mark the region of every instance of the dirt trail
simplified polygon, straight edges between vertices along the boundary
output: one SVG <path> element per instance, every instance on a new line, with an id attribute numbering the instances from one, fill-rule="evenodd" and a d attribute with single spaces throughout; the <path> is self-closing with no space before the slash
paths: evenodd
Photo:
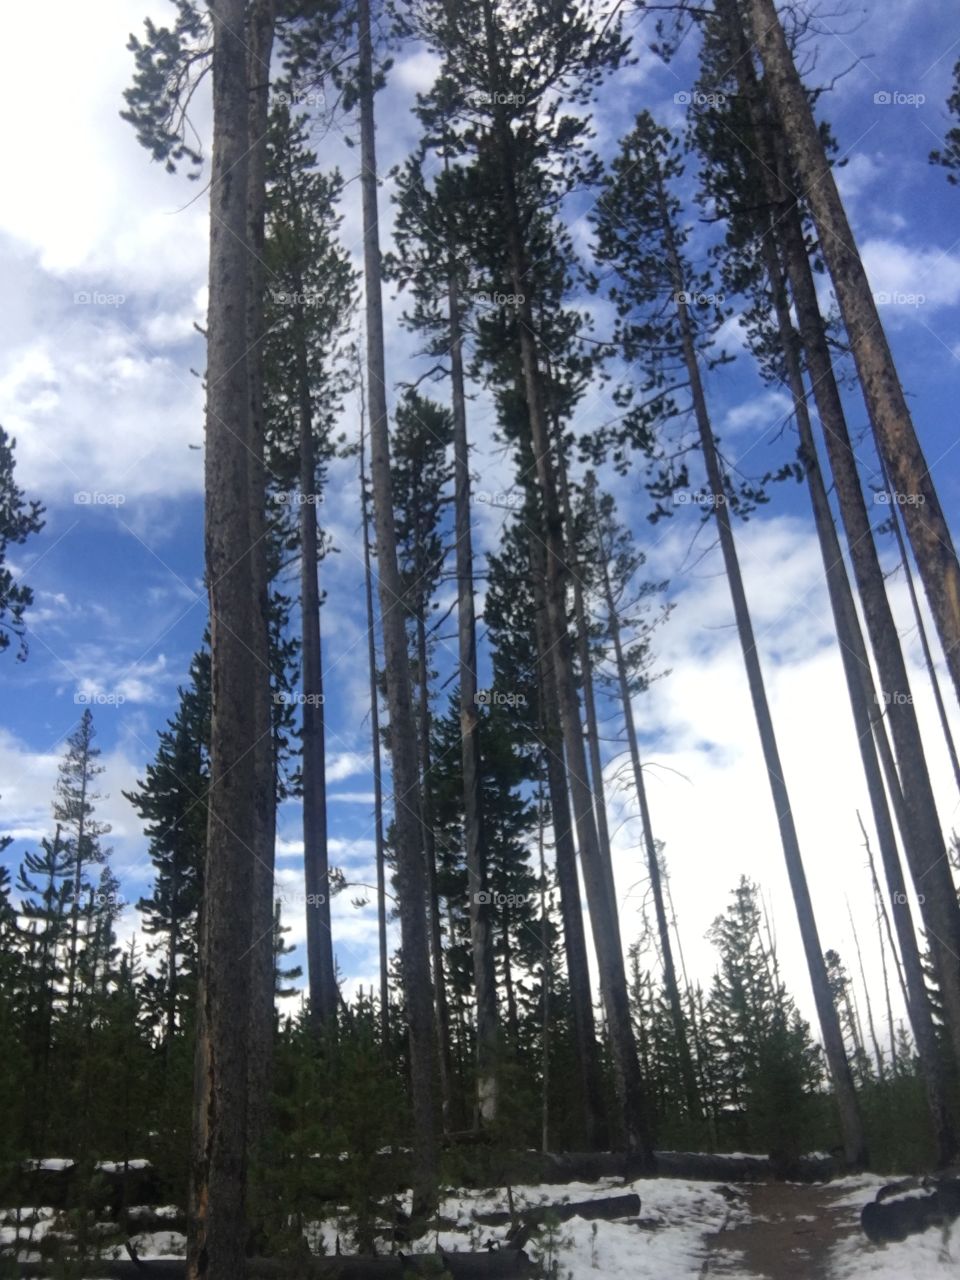
<path id="1" fill-rule="evenodd" d="M 772 1280 L 830 1280 L 827 1260 L 831 1247 L 857 1230 L 849 1211 L 833 1207 L 837 1189 L 825 1186 L 771 1183 L 738 1186 L 751 1216 L 751 1222 L 723 1229 L 711 1238 L 709 1255 L 700 1273 L 702 1277 L 748 1276 Z"/>

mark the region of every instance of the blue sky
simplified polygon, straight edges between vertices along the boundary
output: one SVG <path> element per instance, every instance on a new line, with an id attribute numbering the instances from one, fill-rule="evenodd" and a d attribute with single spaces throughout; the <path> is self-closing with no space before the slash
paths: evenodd
<path id="1" fill-rule="evenodd" d="M 46 530 L 13 558 L 36 593 L 27 664 L 0 659 L 0 828 L 16 834 L 10 864 L 48 830 L 57 757 L 89 696 L 103 753 L 101 817 L 113 823 L 114 863 L 132 902 L 150 879 L 136 815 L 121 795 L 144 769 L 203 630 L 201 453 L 203 348 L 195 327 L 205 313 L 206 209 L 202 185 L 170 177 L 150 161 L 118 114 L 133 62 L 124 44 L 146 14 L 165 21 L 172 7 L 159 0 L 101 0 L 93 7 L 55 0 L 46 10 L 59 39 L 45 52 L 43 86 L 25 53 L 36 34 L 24 8 L 7 11 L 0 69 L 8 181 L 0 212 L 0 271 L 7 287 L 0 322 L 0 421 L 17 437 L 18 481 L 47 505 Z M 872 2 L 837 19 L 827 4 L 806 56 L 818 83 L 846 71 L 823 101 L 846 163 L 838 175 L 915 418 L 947 515 L 954 522 L 960 496 L 956 408 L 960 379 L 960 194 L 926 158 L 942 140 L 952 67 L 960 53 L 960 18 L 915 1 L 896 6 Z M 634 476 L 612 485 L 649 558 L 651 576 L 671 578 L 675 612 L 658 637 L 659 661 L 671 671 L 636 708 L 647 759 L 655 827 L 666 848 L 689 968 L 706 980 L 712 967 L 704 932 L 743 870 L 763 883 L 777 922 L 780 944 L 801 1004 L 810 1004 L 726 594 L 710 529 L 698 530 L 693 507 L 652 528 Z M 875 975 L 874 925 L 855 812 L 867 809 L 804 489 L 790 484 L 740 532 L 741 553 L 824 941 L 853 959 L 845 901 L 849 898 Z M 355 461 L 335 462 L 322 518 L 341 552 L 324 569 L 332 854 L 354 879 L 370 881 L 373 850 L 366 663 Z M 793 456 L 785 395 L 761 385 L 741 348 L 735 365 L 708 378 L 712 409 L 728 455 L 756 475 Z M 604 89 L 596 114 L 599 147 L 607 155 L 642 107 L 679 131 L 696 71 L 694 38 L 667 67 L 648 50 L 653 28 L 630 17 L 640 61 Z M 429 86 L 436 63 L 424 50 L 402 48 L 379 106 L 379 150 L 384 173 L 415 144 L 412 94 Z M 617 880 L 627 938 L 636 934 L 642 886 L 638 829 L 627 792 L 615 789 L 620 760 L 611 745 L 608 776 L 615 813 Z M 902 579 L 891 581 L 947 830 L 957 822 L 957 796 L 936 731 Z M 335 946 L 348 989 L 375 979 L 375 912 L 334 905 Z M 491 438 L 492 414 L 482 391 L 470 411 L 478 490 L 509 490 L 511 467 Z M 295 940 L 303 937 L 297 806 L 282 811 L 277 875 Z M 358 156 L 335 133 L 318 143 L 323 164 L 339 164 L 347 177 L 343 241 L 359 261 Z M 396 383 L 416 371 L 415 341 L 398 326 L 400 305 L 387 297 L 388 379 Z M 494 547 L 503 512 L 478 504 L 476 537 L 481 551 Z M 575 427 L 587 429 L 610 410 L 603 392 L 585 398 Z M 854 387 L 847 395 L 852 430 L 862 432 L 866 419 Z M 194 121 L 205 134 L 210 112 L 200 98 Z M 350 403 L 342 427 L 356 436 L 356 404 Z M 734 321 L 726 329 L 727 348 L 737 352 L 740 337 Z M 123 930 L 136 929 L 135 911 L 126 909 Z M 388 181 L 381 206 L 390 222 Z M 956 700 L 943 687 L 956 725 Z"/>

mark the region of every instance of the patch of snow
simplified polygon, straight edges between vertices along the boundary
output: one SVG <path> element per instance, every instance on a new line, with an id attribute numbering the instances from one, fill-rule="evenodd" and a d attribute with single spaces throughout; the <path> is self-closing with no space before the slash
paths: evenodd
<path id="1" fill-rule="evenodd" d="M 186 1257 L 186 1236 L 182 1233 L 174 1231 L 158 1231 L 139 1234 L 131 1238 L 131 1242 L 141 1260 L 148 1261 L 174 1257 Z M 116 1246 L 112 1252 L 107 1255 L 117 1259 L 128 1257 L 124 1246 Z"/>
<path id="2" fill-rule="evenodd" d="M 134 1217 L 179 1217 L 182 1212 L 177 1204 L 159 1204 L 155 1207 L 150 1204 L 133 1204 L 127 1211 L 127 1217 Z"/>

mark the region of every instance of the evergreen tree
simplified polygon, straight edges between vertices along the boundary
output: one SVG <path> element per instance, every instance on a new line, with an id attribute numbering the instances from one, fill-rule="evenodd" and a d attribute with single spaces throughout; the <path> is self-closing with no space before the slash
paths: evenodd
<path id="1" fill-rule="evenodd" d="M 742 1140 L 761 1145 L 780 1160 L 796 1159 L 803 1151 L 810 1125 L 809 1098 L 821 1083 L 820 1052 L 779 977 L 762 937 L 758 887 L 742 877 L 726 913 L 715 920 L 708 936 L 719 952 L 719 964 L 708 999 L 706 1033 L 714 1070 L 714 1106 L 720 1115 L 743 1123 Z"/>
<path id="2" fill-rule="evenodd" d="M 71 869 L 69 930 L 66 967 L 66 1012 L 72 1013 L 77 996 L 77 971 L 83 937 L 82 903 L 93 890 L 88 877 L 92 868 L 105 861 L 108 852 L 101 847 L 100 837 L 110 832 L 110 826 L 97 821 L 94 816 L 94 805 L 102 796 L 94 790 L 94 781 L 104 770 L 98 762 L 100 750 L 92 744 L 96 735 L 91 709 L 85 707 L 78 728 L 67 738 L 67 750 L 60 764 L 53 811 L 54 818 L 60 826 Z"/>
<path id="3" fill-rule="evenodd" d="M 178 690 L 178 708 L 166 729 L 161 731 L 156 755 L 135 791 L 124 793 L 144 823 L 156 876 L 151 893 L 138 901 L 144 932 L 154 940 L 146 950 L 159 958 L 155 971 L 143 974 L 147 1023 L 159 1031 L 169 1046 L 195 1002 L 198 958 L 198 920 L 202 891 L 207 821 L 206 795 L 209 782 L 210 653 L 204 648 L 195 655 L 190 666 L 190 684 Z"/>
<path id="4" fill-rule="evenodd" d="M 10 547 L 24 545 L 30 535 L 38 533 L 44 526 L 42 505 L 36 500 L 28 501 L 14 480 L 14 456 L 15 440 L 0 426 L 0 652 L 8 648 L 12 640 L 17 639 L 19 659 L 26 658 L 25 626 L 24 613 L 33 600 L 33 591 L 20 580 L 8 563 Z"/>

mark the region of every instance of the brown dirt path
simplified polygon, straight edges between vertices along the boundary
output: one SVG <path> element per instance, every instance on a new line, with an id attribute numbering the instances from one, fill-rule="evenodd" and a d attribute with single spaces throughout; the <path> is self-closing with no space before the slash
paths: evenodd
<path id="1" fill-rule="evenodd" d="M 831 1247 L 857 1230 L 849 1210 L 835 1208 L 832 1203 L 838 1192 L 827 1185 L 808 1185 L 765 1183 L 738 1186 L 751 1217 L 748 1223 L 723 1229 L 711 1238 L 709 1254 L 700 1273 L 702 1277 L 748 1276 L 773 1280 L 830 1280 L 827 1261 Z"/>

